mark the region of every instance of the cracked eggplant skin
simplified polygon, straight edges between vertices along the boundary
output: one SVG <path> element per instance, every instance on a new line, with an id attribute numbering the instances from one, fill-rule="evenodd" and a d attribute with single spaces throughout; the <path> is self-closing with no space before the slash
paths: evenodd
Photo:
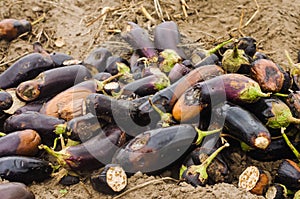
<path id="1" fill-rule="evenodd" d="M 8 156 L 6 157 L 1 157 L 0 160 L 0 177 L 7 180 L 17 182 L 21 182 L 25 184 L 30 184 L 34 181 L 37 182 L 41 182 L 49 178 L 52 172 L 52 168 L 50 165 L 50 163 L 44 160 L 39 159 L 31 157 L 19 156 Z"/>
<path id="2" fill-rule="evenodd" d="M 277 182 L 286 186 L 288 188 L 286 189 L 295 190 L 299 190 L 300 188 L 300 168 L 297 163 L 289 159 L 284 159 L 279 166 L 277 172 L 275 179 L 275 182 Z"/>
<path id="3" fill-rule="evenodd" d="M 37 154 L 39 150 L 37 146 L 41 143 L 41 139 L 39 135 L 36 131 L 29 129 L 25 129 L 27 130 L 13 132 L 6 135 L 2 137 L 0 137 L 0 157 L 12 155 L 16 155 L 33 156 Z"/>
<path id="4" fill-rule="evenodd" d="M 123 147 L 118 150 L 115 154 L 112 160 L 112 164 L 118 164 L 129 174 L 133 174 L 140 170 L 143 173 L 149 174 L 153 174 L 158 173 L 162 170 L 185 158 L 188 153 L 195 148 L 196 145 L 194 144 L 198 136 L 195 128 L 191 125 L 178 125 L 164 128 L 160 128 L 147 131 L 140 134 L 131 140 Z"/>
<path id="5" fill-rule="evenodd" d="M 6 183 L 0 184 L 0 191 L 1 199 L 35 199 L 35 195 L 29 190 L 25 184 L 17 182 L 8 182 Z"/>

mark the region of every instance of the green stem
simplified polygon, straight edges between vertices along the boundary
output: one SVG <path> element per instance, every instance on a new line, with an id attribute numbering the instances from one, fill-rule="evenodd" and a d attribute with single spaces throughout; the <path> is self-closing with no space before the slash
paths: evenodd
<path id="1" fill-rule="evenodd" d="M 66 164 L 67 163 L 63 160 L 66 159 L 69 157 L 65 152 L 64 150 L 58 152 L 53 150 L 53 149 L 45 145 L 42 144 L 38 146 L 40 148 L 38 149 L 43 149 L 50 155 L 56 158 L 57 162 L 62 166 L 65 166 Z"/>
<path id="2" fill-rule="evenodd" d="M 280 97 L 286 97 L 284 98 L 288 97 L 288 94 L 278 93 L 273 93 L 272 95 Z"/>
<path id="3" fill-rule="evenodd" d="M 122 73 L 118 73 L 118 74 L 112 76 L 102 81 L 99 81 L 95 79 L 95 80 L 97 84 L 97 89 L 96 89 L 99 93 L 99 91 L 103 91 L 105 85 L 110 82 L 116 78 L 121 77 L 119 76 L 123 76 L 123 75 Z"/>
<path id="4" fill-rule="evenodd" d="M 207 131 L 203 131 L 196 127 L 195 128 L 196 132 L 197 130 L 198 136 L 198 137 L 195 144 L 198 145 L 200 145 L 202 142 L 203 138 L 209 135 L 216 134 L 216 133 L 220 133 L 222 129 L 223 128 L 220 128 L 215 130 Z"/>
<path id="5" fill-rule="evenodd" d="M 0 137 L 6 136 L 6 134 L 2 132 L 0 132 Z"/>
<path id="6" fill-rule="evenodd" d="M 285 128 L 282 127 L 281 129 L 281 133 L 285 141 L 294 154 L 298 160 L 299 162 L 300 160 L 300 153 L 298 151 L 293 145 L 290 141 L 288 137 L 287 136 L 284 131 L 285 131 Z"/>
<path id="7" fill-rule="evenodd" d="M 224 42 L 223 42 L 220 44 L 219 44 L 215 47 L 207 51 L 208 56 L 216 52 L 221 48 L 227 44 L 232 42 L 234 39 L 232 38 L 228 40 Z"/>
<path id="8" fill-rule="evenodd" d="M 172 120 L 172 116 L 173 117 L 171 113 L 166 113 L 164 112 L 160 109 L 154 104 L 153 103 L 151 98 L 148 99 L 150 100 L 148 100 L 153 109 L 160 115 L 162 123 L 162 127 L 166 127 L 171 126 L 169 125 L 175 121 Z"/>

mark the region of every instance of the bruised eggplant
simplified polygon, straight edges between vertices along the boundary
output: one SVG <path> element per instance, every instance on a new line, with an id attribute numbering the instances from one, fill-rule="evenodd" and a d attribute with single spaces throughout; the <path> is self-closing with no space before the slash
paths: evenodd
<path id="1" fill-rule="evenodd" d="M 120 192 L 126 188 L 127 184 L 127 177 L 125 172 L 123 168 L 116 164 L 107 164 L 104 168 L 93 174 L 90 178 L 90 179 L 93 189 L 99 192 L 107 194 L 114 194 Z"/>
<path id="2" fill-rule="evenodd" d="M 17 86 L 22 82 L 31 79 L 35 78 L 38 74 L 44 71 L 49 69 L 54 68 L 53 60 L 50 58 L 49 54 L 42 50 L 42 53 L 37 52 L 26 55 L 15 62 L 6 70 L 2 73 L 0 75 L 0 88 L 3 89 L 11 88 Z M 34 48 L 42 48 L 40 43 L 34 43 Z M 41 50 L 36 50 L 39 51 Z"/>
<path id="3" fill-rule="evenodd" d="M 6 135 L 2 137 L 0 137 L 0 157 L 4 156 L 15 155 L 33 156 L 37 154 L 38 150 L 39 152 L 38 145 L 41 143 L 41 139 L 39 135 L 36 131 L 29 129 L 26 130 L 13 132 Z"/>
<path id="4" fill-rule="evenodd" d="M 10 93 L 7 92 L 3 90 L 0 90 L 0 111 L 6 110 L 10 108 L 12 106 L 13 102 L 13 98 Z"/>
<path id="5" fill-rule="evenodd" d="M 239 187 L 251 192 L 251 193 L 259 195 L 263 195 L 266 191 L 271 180 L 269 174 L 266 173 L 266 172 L 255 166 L 249 166 L 240 174 L 239 178 L 238 187 Z"/>
<path id="6" fill-rule="evenodd" d="M 31 32 L 32 28 L 32 26 L 30 22 L 24 19 L 20 20 L 14 19 L 4 19 L 0 21 L 0 40 L 2 40 L 11 41 L 15 39 L 19 36 L 27 32 Z"/>
<path id="7" fill-rule="evenodd" d="M 7 180 L 15 182 L 21 182 L 25 184 L 31 184 L 33 181 L 37 182 L 41 182 L 49 178 L 53 170 L 49 162 L 44 160 L 39 159 L 30 157 L 16 156 L 8 156 L 6 157 L 1 157 L 0 160 L 0 177 Z"/>
<path id="8" fill-rule="evenodd" d="M 275 182 L 285 185 L 287 189 L 294 190 L 299 190 L 300 188 L 300 168 L 297 163 L 289 159 L 284 159 L 279 166 L 277 172 L 275 180 Z"/>
<path id="9" fill-rule="evenodd" d="M 191 125 L 176 125 L 168 127 L 154 129 L 152 130 L 146 131 L 138 135 L 127 143 L 124 147 L 119 149 L 115 154 L 113 158 L 112 163 L 119 164 L 128 173 L 132 174 L 140 171 L 147 174 L 160 172 L 181 159 L 188 153 L 196 146 L 200 144 L 205 136 L 219 133 L 220 129 L 209 131 L 202 131 L 196 128 Z"/>
<path id="10" fill-rule="evenodd" d="M 35 199 L 35 195 L 31 192 L 25 184 L 17 182 L 6 182 L 8 183 L 4 183 L 0 184 L 0 191 L 1 199 Z"/>
<path id="11" fill-rule="evenodd" d="M 111 162 L 111 159 L 116 150 L 123 145 L 126 141 L 126 137 L 124 132 L 119 129 L 114 131 L 109 131 L 101 133 L 83 143 L 73 146 L 69 146 L 65 148 L 60 151 L 55 151 L 47 146 L 45 145 L 40 145 L 40 149 L 45 149 L 49 154 L 55 157 L 58 163 L 62 166 L 75 171 L 90 171 L 101 167 Z"/>
<path id="12" fill-rule="evenodd" d="M 16 92 L 19 98 L 25 101 L 30 101 L 43 98 L 51 97 L 74 85 L 86 80 L 90 79 L 92 77 L 90 72 L 85 66 L 81 65 L 74 65 L 68 66 L 48 70 L 39 74 L 35 79 L 26 81 L 18 85 Z"/>
<path id="13" fill-rule="evenodd" d="M 197 83 L 192 87 L 185 91 L 184 95 L 181 95 L 179 99 L 174 106 L 172 110 L 173 117 L 178 121 L 186 121 L 198 116 L 203 109 L 208 106 L 213 106 L 225 101 L 226 100 L 236 103 L 242 104 L 245 103 L 251 103 L 255 102 L 262 97 L 269 97 L 271 93 L 263 93 L 260 88 L 259 84 L 250 78 L 240 74 L 235 74 L 227 74 L 221 75 L 205 81 Z"/>
<path id="14" fill-rule="evenodd" d="M 54 139 L 55 139 L 56 135 L 54 132 L 56 128 L 57 125 L 65 123 L 65 121 L 64 120 L 49 116 L 36 112 L 31 111 L 27 111 L 27 112 L 17 115 L 13 115 L 6 119 L 5 123 L 4 124 L 4 132 L 8 133 L 10 132 L 28 129 L 31 129 L 37 131 L 40 136 L 41 136 L 42 142 L 48 144 L 52 145 Z"/>

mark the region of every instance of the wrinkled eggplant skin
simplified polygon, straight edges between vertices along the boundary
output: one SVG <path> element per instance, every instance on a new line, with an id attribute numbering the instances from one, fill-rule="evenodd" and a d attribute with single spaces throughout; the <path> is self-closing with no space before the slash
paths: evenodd
<path id="1" fill-rule="evenodd" d="M 93 66 L 100 72 L 104 72 L 106 64 L 107 59 L 111 56 L 112 56 L 112 54 L 108 49 L 100 47 L 101 48 L 98 48 L 89 53 L 87 57 L 85 58 L 84 62 L 85 64 L 89 64 Z"/>
<path id="2" fill-rule="evenodd" d="M 75 146 L 71 146 L 66 149 L 66 153 L 70 154 L 70 157 L 63 159 L 71 169 L 77 171 L 88 171 L 100 168 L 105 165 L 111 162 L 111 160 L 116 150 L 123 145 L 126 141 L 126 136 L 124 132 L 118 129 L 116 130 L 111 130 L 100 134 L 90 139 L 85 142 Z"/>
<path id="3" fill-rule="evenodd" d="M 4 132 L 8 133 L 11 132 L 15 131 L 28 129 L 32 129 L 38 132 L 41 137 L 42 141 L 42 143 L 48 144 L 51 146 L 53 143 L 54 138 L 55 139 L 56 135 L 53 131 L 55 130 L 56 125 L 65 123 L 65 121 L 64 120 L 49 116 L 36 112 L 31 111 L 27 111 L 27 112 L 17 115 L 13 115 L 11 116 L 7 119 L 6 120 L 4 124 Z"/>
<path id="4" fill-rule="evenodd" d="M 35 199 L 35 195 L 30 191 L 28 189 L 26 185 L 22 183 L 16 182 L 8 182 L 6 183 L 0 184 L 0 191 L 1 199 Z"/>
<path id="5" fill-rule="evenodd" d="M 49 178 L 50 178 L 50 174 L 52 173 L 52 168 L 49 163 L 49 162 L 35 158 L 19 156 L 8 156 L 6 157 L 1 157 L 0 160 L 0 177 L 7 180 L 15 182 L 21 182 L 25 184 L 30 184 L 34 181 L 37 182 L 41 182 Z"/>
<path id="6" fill-rule="evenodd" d="M 146 131 L 140 134 L 128 142 L 124 147 L 119 149 L 115 154 L 111 163 L 118 164 L 129 174 L 133 174 L 140 170 L 142 173 L 151 174 L 156 174 L 165 169 L 176 163 L 183 161 L 183 160 L 189 152 L 195 148 L 195 142 L 197 138 L 197 133 L 192 125 L 177 125 L 169 127 L 155 129 L 148 131 Z"/>
<path id="7" fill-rule="evenodd" d="M 7 93 L 9 92 L 3 91 L 0 90 L 0 111 L 9 109 L 12 105 L 13 103 L 13 99 L 11 95 L 12 94 Z"/>
<path id="8" fill-rule="evenodd" d="M 44 71 L 55 67 L 54 66 L 52 59 L 48 56 L 50 55 L 44 55 L 40 53 L 31 53 L 21 58 L 15 62 L 6 70 L 2 73 L 0 75 L 0 87 L 1 89 L 5 89 L 15 87 L 22 82 L 31 79 L 35 78 L 38 74 Z"/>
<path id="9" fill-rule="evenodd" d="M 275 182 L 277 182 L 281 184 L 283 184 L 288 188 L 286 189 L 295 190 L 299 190 L 300 188 L 300 167 L 293 161 L 289 159 L 284 159 L 279 166 L 278 171 L 277 169 L 277 174 L 275 178 Z"/>

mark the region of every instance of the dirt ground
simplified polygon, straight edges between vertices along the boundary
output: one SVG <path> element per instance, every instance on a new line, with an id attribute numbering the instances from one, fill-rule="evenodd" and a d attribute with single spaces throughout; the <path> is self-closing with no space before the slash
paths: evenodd
<path id="1" fill-rule="evenodd" d="M 149 30 L 164 20 L 174 20 L 178 25 L 184 41 L 183 45 L 193 48 L 209 48 L 218 42 L 228 39 L 230 35 L 238 37 L 246 35 L 254 37 L 258 42 L 258 50 L 267 54 L 277 63 L 283 66 L 287 65 L 284 49 L 289 52 L 293 60 L 297 60 L 297 53 L 300 48 L 300 7 L 299 0 L 273 0 L 257 1 L 259 8 L 254 0 L 186 0 L 186 10 L 187 16 L 184 15 L 182 4 L 179 0 L 158 1 L 146 0 L 142 1 L 134 0 L 91 1 L 87 0 L 0 0 L 0 19 L 7 18 L 27 19 L 32 22 L 42 17 L 41 21 L 34 25 L 32 33 L 21 37 L 9 43 L 0 42 L 0 65 L 2 70 L 7 67 L 15 60 L 26 53 L 32 52 L 32 43 L 39 40 L 49 53 L 54 51 L 68 53 L 77 59 L 82 60 L 95 48 L 102 46 L 108 47 L 114 54 L 122 50 L 129 51 L 130 47 L 124 42 L 117 41 L 113 39 L 119 31 L 123 31 L 127 21 L 132 21 Z M 234 153 L 231 158 L 233 163 L 231 168 L 232 176 L 232 184 L 223 183 L 210 186 L 194 188 L 184 183 L 178 183 L 168 180 L 164 180 L 160 177 L 147 176 L 138 173 L 129 179 L 127 190 L 133 187 L 137 188 L 121 197 L 125 199 L 132 198 L 136 199 L 143 198 L 219 198 L 235 199 L 242 198 L 263 198 L 237 188 L 237 182 L 238 176 L 247 165 L 257 165 L 274 175 L 279 162 L 270 162 L 264 163 L 252 160 L 242 153 Z M 83 182 L 69 187 L 54 185 L 52 180 L 39 184 L 30 185 L 30 189 L 35 193 L 37 199 L 68 198 L 72 199 L 87 198 L 111 198 L 113 197 L 98 193 L 91 188 L 88 180 L 83 180 Z M 160 3 L 162 14 L 155 9 L 154 2 Z M 143 6 L 153 19 L 149 20 L 142 11 Z M 149 181 L 144 187 L 135 187 Z"/>

